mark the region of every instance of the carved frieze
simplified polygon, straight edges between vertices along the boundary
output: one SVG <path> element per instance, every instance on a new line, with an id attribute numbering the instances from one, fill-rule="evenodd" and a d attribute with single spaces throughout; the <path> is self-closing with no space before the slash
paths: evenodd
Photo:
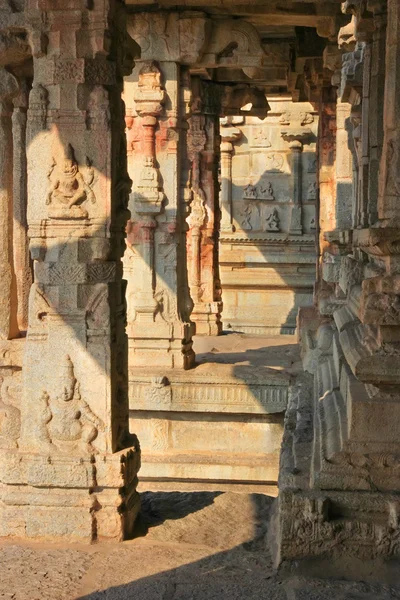
<path id="1" fill-rule="evenodd" d="M 260 200 L 271 201 L 275 200 L 272 184 L 269 180 L 265 182 L 262 182 L 256 185 L 250 184 L 246 185 L 243 191 L 243 200 Z"/>

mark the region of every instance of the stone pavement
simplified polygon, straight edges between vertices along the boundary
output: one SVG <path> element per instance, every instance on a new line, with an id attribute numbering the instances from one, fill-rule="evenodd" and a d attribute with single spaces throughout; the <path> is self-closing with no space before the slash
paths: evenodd
<path id="1" fill-rule="evenodd" d="M 400 600 L 400 589 L 387 584 L 361 583 L 321 579 L 310 569 L 311 576 L 275 573 L 265 544 L 266 526 L 272 498 L 259 494 L 244 494 L 212 492 L 147 492 L 142 494 L 143 507 L 136 539 L 119 544 L 75 545 L 59 545 L 2 541 L 0 548 L 0 598 L 10 600 L 232 600 L 240 599 L 293 600 Z"/>

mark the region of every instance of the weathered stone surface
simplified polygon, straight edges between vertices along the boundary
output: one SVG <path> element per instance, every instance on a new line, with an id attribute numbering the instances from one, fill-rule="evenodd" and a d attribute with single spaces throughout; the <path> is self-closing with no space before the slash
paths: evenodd
<path id="1" fill-rule="evenodd" d="M 224 327 L 248 333 L 266 334 L 295 333 L 297 307 L 311 303 L 311 293 L 315 272 L 314 236 L 317 189 L 315 174 L 315 136 L 318 125 L 312 106 L 306 103 L 295 104 L 284 98 L 270 100 L 271 107 L 267 120 L 246 117 L 243 123 L 222 122 L 221 131 L 222 186 L 221 191 L 222 218 L 220 244 L 220 258 L 224 308 L 223 313 Z M 233 148 L 235 153 L 231 164 Z M 225 183 L 224 178 L 232 180 Z"/>

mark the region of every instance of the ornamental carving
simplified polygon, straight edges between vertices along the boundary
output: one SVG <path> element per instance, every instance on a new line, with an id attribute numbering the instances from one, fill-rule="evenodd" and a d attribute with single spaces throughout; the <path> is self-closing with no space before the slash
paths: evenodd
<path id="1" fill-rule="evenodd" d="M 272 231 L 279 232 L 280 230 L 280 221 L 277 209 L 275 207 L 272 211 L 265 219 L 263 230 L 266 231 Z"/>
<path id="2" fill-rule="evenodd" d="M 68 145 L 65 157 L 61 164 L 58 164 L 54 158 L 48 174 L 49 184 L 49 189 L 46 200 L 46 204 L 49 208 L 48 212 L 49 218 L 60 219 L 84 219 L 88 218 L 88 213 L 86 209 L 83 205 L 88 202 L 95 203 L 96 199 L 92 188 L 94 181 L 94 171 L 90 159 L 86 156 L 85 178 L 81 173 L 74 155 L 73 145 L 69 144 Z"/>
<path id="3" fill-rule="evenodd" d="M 159 214 L 164 196 L 161 184 L 159 170 L 156 163 L 155 132 L 159 118 L 163 111 L 163 105 L 166 95 L 161 83 L 161 72 L 156 62 L 152 61 L 146 61 L 140 71 L 139 76 L 138 87 L 134 95 L 135 107 L 136 111 L 141 118 L 143 141 L 143 161 L 137 185 L 134 193 L 135 209 L 136 213 L 142 215 L 154 215 Z"/>
<path id="4" fill-rule="evenodd" d="M 52 399 L 46 391 L 43 391 L 38 404 L 38 412 L 40 423 L 40 432 L 39 436 L 43 447 L 50 451 L 58 451 L 68 454 L 75 452 L 86 454 L 92 454 L 97 453 L 97 449 L 92 445 L 99 432 L 104 430 L 104 424 L 93 412 L 87 403 L 82 397 L 79 384 L 74 373 L 74 366 L 69 355 L 65 355 L 59 368 L 59 395 Z"/>
<path id="5" fill-rule="evenodd" d="M 252 184 L 246 185 L 243 191 L 243 200 L 264 200 L 270 201 L 275 200 L 272 184 L 269 180 L 265 182 L 262 182 L 256 186 Z"/>
<path id="6" fill-rule="evenodd" d="M 17 371 L 13 375 L 2 378 L 0 376 L 0 449 L 5 449 L 18 448 L 18 442 L 20 435 L 21 422 L 20 411 L 20 403 L 22 391 L 22 384 L 21 371 Z"/>

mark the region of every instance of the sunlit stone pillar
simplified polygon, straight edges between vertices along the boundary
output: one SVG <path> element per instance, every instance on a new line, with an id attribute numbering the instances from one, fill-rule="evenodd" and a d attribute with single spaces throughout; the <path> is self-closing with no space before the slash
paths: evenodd
<path id="1" fill-rule="evenodd" d="M 9 73 L 2 67 L 0 73 L 0 225 L 0 339 L 6 340 L 18 336 L 17 309 L 17 288 L 15 274 L 13 266 L 13 151 L 12 128 L 12 113 L 13 109 L 12 98 L 18 94 L 18 83 L 14 76 Z"/>
<path id="2" fill-rule="evenodd" d="M 27 218 L 27 172 L 26 139 L 28 92 L 26 80 L 23 81 L 20 92 L 14 100 L 13 121 L 13 214 L 13 242 L 14 266 L 16 274 L 17 296 L 17 316 L 19 331 L 26 331 L 28 326 L 28 301 L 30 288 L 32 284 L 32 272 L 30 263 Z"/>
<path id="3" fill-rule="evenodd" d="M 139 467 L 139 451 L 135 438 L 128 432 L 127 339 L 125 333 L 125 305 L 121 257 L 124 251 L 124 231 L 128 215 L 127 204 L 130 184 L 126 170 L 126 148 L 121 97 L 123 66 L 129 68 L 129 58 L 138 47 L 126 37 L 123 7 L 118 0 L 77 1 L 73 3 L 28 0 L 29 25 L 33 33 L 34 78 L 28 112 L 28 219 L 31 255 L 34 262 L 34 282 L 30 291 L 28 329 L 23 362 L 23 385 L 20 409 L 8 414 L 8 427 L 2 426 L 2 433 L 12 432 L 12 446 L 0 453 L 0 535 L 93 541 L 105 538 L 120 539 L 131 532 L 139 504 L 135 477 Z"/>

